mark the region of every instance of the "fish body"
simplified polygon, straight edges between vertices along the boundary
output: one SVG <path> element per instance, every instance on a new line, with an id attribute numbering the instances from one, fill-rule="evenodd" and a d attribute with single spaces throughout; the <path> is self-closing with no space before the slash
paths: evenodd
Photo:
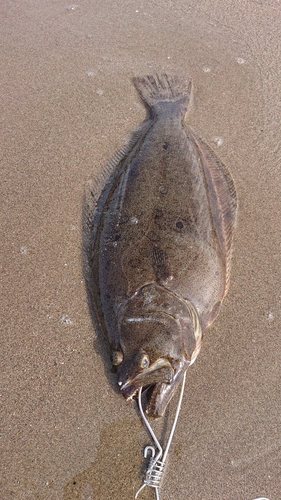
<path id="1" fill-rule="evenodd" d="M 91 249 L 90 262 L 93 300 L 98 322 L 111 350 L 112 362 L 116 367 L 121 391 L 126 399 L 132 398 L 141 386 L 150 386 L 146 412 L 154 417 L 162 415 L 185 371 L 194 361 L 200 349 L 202 333 L 215 319 L 228 289 L 231 252 L 237 205 L 236 193 L 230 174 L 207 145 L 200 139 L 184 121 L 188 108 L 192 85 L 190 80 L 163 75 L 134 78 L 134 83 L 142 98 L 150 109 L 150 117 L 116 163 L 112 177 L 99 198 Z"/>

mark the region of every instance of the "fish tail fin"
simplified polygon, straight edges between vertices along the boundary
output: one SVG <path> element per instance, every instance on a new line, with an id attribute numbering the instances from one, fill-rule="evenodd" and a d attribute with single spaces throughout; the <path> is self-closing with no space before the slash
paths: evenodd
<path id="1" fill-rule="evenodd" d="M 133 78 L 133 82 L 135 86 L 142 98 L 157 114 L 167 103 L 178 103 L 184 115 L 186 113 L 191 96 L 192 86 L 192 79 L 176 76 L 170 76 L 166 74 L 155 74 L 146 76 Z"/>

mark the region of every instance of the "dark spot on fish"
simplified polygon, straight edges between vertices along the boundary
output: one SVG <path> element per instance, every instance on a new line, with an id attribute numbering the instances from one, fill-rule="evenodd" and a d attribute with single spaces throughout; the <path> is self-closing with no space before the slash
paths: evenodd
<path id="1" fill-rule="evenodd" d="M 111 295 L 110 294 L 106 294 L 106 298 L 109 299 L 111 298 Z"/>
<path id="2" fill-rule="evenodd" d="M 162 209 L 155 209 L 154 214 L 155 225 L 160 229 L 164 228 L 165 226 L 165 220 L 164 213 Z"/>
<path id="3" fill-rule="evenodd" d="M 108 270 L 110 269 L 111 265 L 111 260 L 108 260 L 105 265 L 105 269 Z"/>
<path id="4" fill-rule="evenodd" d="M 155 220 L 160 219 L 162 216 L 163 218 L 163 211 L 161 209 L 157 209 L 155 210 L 155 214 L 154 216 Z"/>
<path id="5" fill-rule="evenodd" d="M 177 218 L 177 220 L 175 224 L 175 219 L 171 220 L 171 225 L 173 229 L 177 232 L 185 234 L 191 232 L 189 231 L 194 231 L 194 228 L 196 228 L 197 218 L 196 214 L 185 214 L 185 218 Z"/>
<path id="6" fill-rule="evenodd" d="M 121 237 L 121 235 L 120 234 L 116 234 L 114 240 L 114 241 L 118 241 Z"/>
<path id="7" fill-rule="evenodd" d="M 164 143 L 163 145 L 163 149 L 167 150 L 168 146 L 168 143 Z"/>

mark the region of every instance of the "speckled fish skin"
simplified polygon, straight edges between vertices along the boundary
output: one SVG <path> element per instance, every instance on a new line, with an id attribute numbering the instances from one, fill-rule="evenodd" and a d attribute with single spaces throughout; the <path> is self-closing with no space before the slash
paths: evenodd
<path id="1" fill-rule="evenodd" d="M 209 147 L 198 138 L 184 121 L 190 99 L 192 80 L 164 74 L 135 78 L 133 82 L 142 98 L 150 108 L 151 116 L 134 140 L 124 149 L 121 159 L 116 163 L 114 173 L 99 200 L 90 261 L 94 306 L 100 327 L 109 344 L 113 363 L 116 367 L 121 391 L 126 399 L 132 398 L 141 386 L 150 386 L 146 412 L 155 417 L 162 415 L 182 378 L 184 372 L 195 359 L 201 347 L 201 335 L 196 334 L 190 306 L 194 309 L 203 332 L 210 325 L 217 315 L 228 288 L 233 234 L 236 216 L 237 200 L 234 185 L 229 173 Z"/>

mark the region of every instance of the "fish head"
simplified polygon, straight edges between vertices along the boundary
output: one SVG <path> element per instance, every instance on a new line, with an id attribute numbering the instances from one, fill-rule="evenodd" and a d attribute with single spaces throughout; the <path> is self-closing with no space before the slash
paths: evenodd
<path id="1" fill-rule="evenodd" d="M 151 416 L 158 416 L 162 415 L 182 378 L 184 372 L 193 361 L 195 353 L 199 352 L 200 346 L 197 341 L 194 330 L 194 323 L 184 302 L 165 288 L 157 285 L 147 285 L 135 294 L 120 308 L 119 321 L 120 350 L 115 352 L 113 357 L 116 361 L 118 377 L 118 382 L 121 392 L 126 399 L 132 399 L 141 388 L 148 388 L 146 411 Z"/>

